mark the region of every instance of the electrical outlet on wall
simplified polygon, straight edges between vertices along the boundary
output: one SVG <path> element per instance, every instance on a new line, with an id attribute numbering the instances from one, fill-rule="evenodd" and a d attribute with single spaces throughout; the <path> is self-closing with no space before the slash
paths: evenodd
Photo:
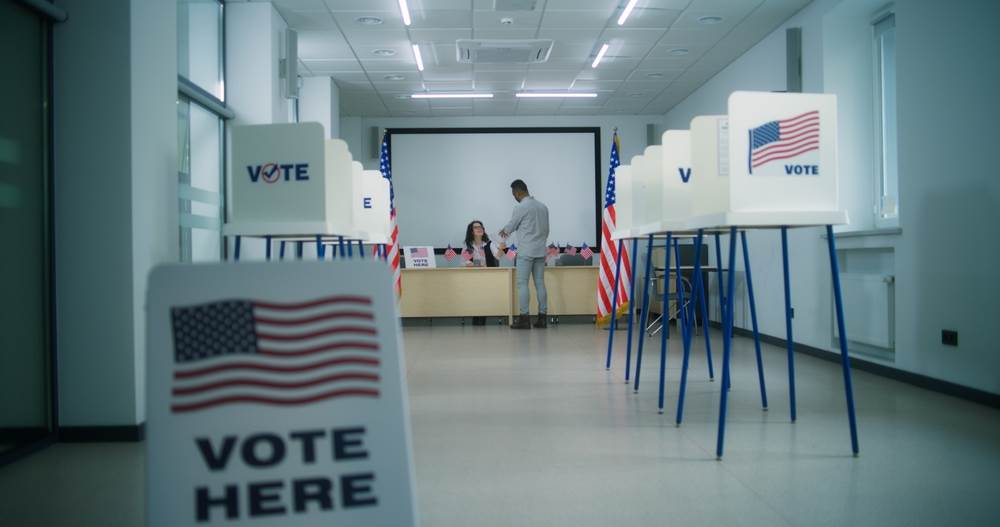
<path id="1" fill-rule="evenodd" d="M 942 344 L 950 346 L 958 346 L 958 332 L 955 330 L 942 330 Z"/>

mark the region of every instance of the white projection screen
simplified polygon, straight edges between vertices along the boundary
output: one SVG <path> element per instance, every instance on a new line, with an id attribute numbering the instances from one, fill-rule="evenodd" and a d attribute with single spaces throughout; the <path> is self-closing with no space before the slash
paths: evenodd
<path id="1" fill-rule="evenodd" d="M 431 245 L 440 249 L 450 245 L 457 248 L 463 241 L 467 224 L 474 219 L 482 220 L 491 239 L 506 224 L 516 203 L 511 194 L 510 183 L 516 179 L 524 180 L 533 196 L 548 206 L 550 219 L 550 241 L 564 247 L 568 243 L 579 246 L 585 243 L 596 249 L 601 191 L 600 186 L 600 128 L 581 128 L 389 129 L 392 176 L 402 245 Z"/>

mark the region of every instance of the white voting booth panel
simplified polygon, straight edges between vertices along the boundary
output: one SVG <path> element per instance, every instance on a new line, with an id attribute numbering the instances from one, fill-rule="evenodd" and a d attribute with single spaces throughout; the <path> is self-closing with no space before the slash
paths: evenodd
<path id="1" fill-rule="evenodd" d="M 353 231 L 353 173 L 350 153 L 345 142 L 339 139 L 325 140 L 323 127 L 318 123 L 299 123 L 243 126 L 234 127 L 232 134 L 232 161 L 229 182 L 231 191 L 230 218 L 223 230 L 226 235 L 351 235 Z"/>
<path id="2" fill-rule="evenodd" d="M 356 186 L 354 206 L 354 221 L 358 238 L 369 244 L 381 244 L 388 243 L 390 219 L 389 196 L 389 182 L 377 170 L 361 170 L 356 173 Z"/>
<path id="3" fill-rule="evenodd" d="M 616 220 L 616 228 L 611 234 L 612 239 L 616 240 L 621 239 L 627 239 L 633 237 L 634 195 L 634 182 L 632 166 L 627 164 L 618 166 L 615 171 L 615 190 L 616 200 L 615 204 Z"/>
<path id="4" fill-rule="evenodd" d="M 663 209 L 662 204 L 663 173 L 662 164 L 662 145 L 653 145 L 646 148 L 642 157 L 641 169 L 638 178 L 636 221 L 639 225 L 638 235 L 646 235 L 658 231 Z"/>
<path id="5" fill-rule="evenodd" d="M 679 229 L 691 213 L 692 176 L 690 131 L 686 130 L 667 130 L 662 135 L 662 212 L 663 230 Z"/>
<path id="6" fill-rule="evenodd" d="M 836 96 L 831 94 L 799 94 L 756 92 L 735 92 L 730 96 L 727 116 L 698 116 L 691 122 L 691 141 L 694 199 L 690 226 L 698 228 L 733 225 L 750 226 L 778 226 L 842 224 L 847 222 L 846 212 L 839 210 L 838 195 Z"/>

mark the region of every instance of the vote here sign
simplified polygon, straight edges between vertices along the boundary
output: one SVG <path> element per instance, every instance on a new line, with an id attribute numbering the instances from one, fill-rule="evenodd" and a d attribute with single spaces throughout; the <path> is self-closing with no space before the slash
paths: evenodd
<path id="1" fill-rule="evenodd" d="M 387 268 L 371 261 L 163 266 L 151 272 L 147 308 L 147 526 L 217 525 L 267 525 L 416 526 L 411 448 L 403 359 L 396 305 Z"/>

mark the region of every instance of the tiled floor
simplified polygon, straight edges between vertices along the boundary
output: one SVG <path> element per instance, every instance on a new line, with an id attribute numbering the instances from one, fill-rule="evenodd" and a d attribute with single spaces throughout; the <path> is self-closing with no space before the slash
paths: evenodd
<path id="1" fill-rule="evenodd" d="M 543 331 L 515 332 L 499 327 L 426 327 L 405 329 L 419 509 L 423 526 L 791 525 L 802 526 L 889 526 L 996 525 L 1000 508 L 1000 412 L 858 371 L 854 373 L 862 456 L 851 457 L 839 365 L 797 354 L 798 423 L 789 424 L 784 349 L 764 346 L 770 410 L 762 413 L 750 340 L 737 339 L 725 458 L 717 462 L 714 453 L 719 382 L 708 382 L 703 352 L 693 355 L 684 425 L 673 426 L 680 364 L 679 339 L 672 339 L 668 361 L 666 415 L 657 415 L 658 339 L 648 341 L 639 394 L 623 383 L 624 356 L 618 352 L 611 373 L 603 369 L 607 333 L 585 325 L 563 325 Z M 144 456 L 141 444 L 70 445 L 64 443 L 0 470 L 0 524 L 7 526 L 142 525 Z"/>

